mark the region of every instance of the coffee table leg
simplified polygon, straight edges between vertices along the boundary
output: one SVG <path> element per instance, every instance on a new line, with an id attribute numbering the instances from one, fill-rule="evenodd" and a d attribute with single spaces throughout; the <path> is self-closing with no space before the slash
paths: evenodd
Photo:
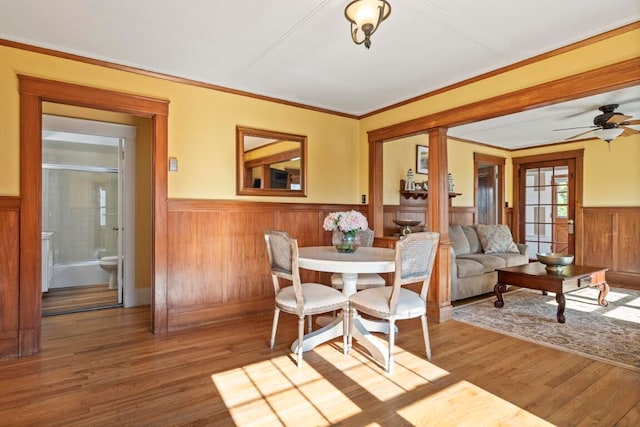
<path id="1" fill-rule="evenodd" d="M 599 293 L 598 300 L 598 304 L 602 306 L 608 306 L 608 301 L 605 299 L 609 292 L 610 287 L 609 286 L 607 282 L 603 282 L 601 283 L 593 286 L 600 291 Z"/>
<path id="2" fill-rule="evenodd" d="M 504 301 L 502 295 L 502 293 L 506 292 L 507 287 L 506 284 L 502 283 L 497 283 L 494 287 L 494 292 L 497 298 L 498 299 L 494 302 L 494 306 L 497 308 L 502 308 L 504 305 Z"/>
<path id="3" fill-rule="evenodd" d="M 564 314 L 565 306 L 565 297 L 563 293 L 559 292 L 560 293 L 556 293 L 556 302 L 558 303 L 557 314 L 557 319 L 559 323 L 565 323 L 565 318 Z"/>

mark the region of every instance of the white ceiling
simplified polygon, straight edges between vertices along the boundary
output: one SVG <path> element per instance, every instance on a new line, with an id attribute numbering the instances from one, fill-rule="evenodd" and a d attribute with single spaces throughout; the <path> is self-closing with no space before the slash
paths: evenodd
<path id="1" fill-rule="evenodd" d="M 225 87 L 358 116 L 481 74 L 640 20 L 640 0 L 540 0 L 530 1 L 494 0 L 391 0 L 391 15 L 373 36 L 370 51 L 351 41 L 344 9 L 349 0 L 55 0 L 0 0 L 0 38 L 204 82 Z M 475 124 L 450 129 L 451 135 L 514 148 L 514 138 L 507 132 L 521 116 L 491 120 L 482 133 Z M 518 147 L 558 141 L 558 132 L 544 136 L 540 130 L 552 123 L 548 118 L 538 121 L 530 110 L 518 130 Z M 549 127 L 589 126 L 600 105 L 610 102 L 595 98 L 558 107 L 565 117 L 589 109 L 594 110 L 574 122 L 563 120 Z M 635 89 L 614 96 L 624 114 L 640 117 L 637 99 L 640 91 Z M 636 99 L 635 106 L 624 104 L 627 99 Z M 551 117 L 559 117 L 558 111 L 552 111 Z"/>

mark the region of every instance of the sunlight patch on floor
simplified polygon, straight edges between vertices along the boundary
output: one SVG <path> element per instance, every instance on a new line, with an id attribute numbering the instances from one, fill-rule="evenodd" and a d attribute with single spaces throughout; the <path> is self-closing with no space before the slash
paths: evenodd
<path id="1" fill-rule="evenodd" d="M 598 304 L 597 299 L 578 298 L 574 296 L 570 296 L 565 293 L 565 298 L 566 302 L 565 306 L 565 310 L 574 310 L 582 312 L 592 312 L 596 311 L 602 307 Z M 550 300 L 545 303 L 552 306 L 558 306 L 557 302 L 555 300 Z"/>
<path id="2" fill-rule="evenodd" d="M 598 299 L 599 291 L 595 288 L 589 287 L 565 293 L 566 309 L 569 309 L 584 312 L 593 312 L 602 308 L 604 308 L 598 304 Z M 628 294 L 621 292 L 612 291 L 607 295 L 606 299 L 610 304 L 614 304 L 628 297 Z M 550 300 L 545 303 L 554 306 L 558 305 L 555 300 Z M 549 295 L 554 296 L 556 295 L 550 292 Z M 603 315 L 607 315 L 605 312 Z"/>
<path id="3" fill-rule="evenodd" d="M 335 417 L 336 412 L 342 417 L 347 417 L 357 413 L 361 410 L 306 362 L 299 369 L 289 356 L 282 356 L 265 361 L 213 375 L 212 379 L 236 424 L 244 426 L 257 425 L 287 425 L 304 420 L 304 424 L 313 425 L 328 425 L 341 421 Z M 335 411 L 336 405 L 340 406 L 340 411 Z"/>
<path id="4" fill-rule="evenodd" d="M 361 413 L 362 409 L 346 395 L 371 395 L 367 399 L 385 402 L 446 376 L 448 372 L 428 362 L 425 357 L 419 357 L 396 346 L 396 361 L 393 374 L 388 375 L 383 368 L 368 358 L 363 351 L 354 349 L 350 355 L 342 355 L 341 348 L 331 345 L 323 345 L 304 355 L 309 359 L 316 358 L 313 362 L 303 361 L 303 365 L 298 369 L 291 355 L 283 356 L 212 375 L 212 380 L 237 425 L 313 425 L 331 425 Z M 330 379 L 324 378 L 317 370 L 335 369 Z M 333 384 L 337 381 L 348 385 L 343 392 Z"/>
<path id="5" fill-rule="evenodd" d="M 506 425 L 529 426 L 553 426 L 550 423 L 466 381 L 461 381 L 442 390 L 426 396 L 397 411 L 409 424 L 423 426 L 468 426 L 472 427 Z"/>
<path id="6" fill-rule="evenodd" d="M 404 350 L 396 345 L 394 354 L 395 361 L 392 375 L 387 374 L 383 367 L 370 359 L 365 349 L 353 348 L 348 359 L 351 359 L 350 366 L 341 366 L 342 373 L 362 387 L 373 392 L 380 401 L 385 401 L 395 398 L 403 393 L 437 380 L 449 374 L 448 372 L 428 362 L 425 357 L 420 357 Z"/>
<path id="7" fill-rule="evenodd" d="M 640 307 L 637 307 L 625 305 L 624 306 L 616 307 L 604 314 L 604 316 L 635 323 L 640 324 Z"/>
<path id="8" fill-rule="evenodd" d="M 600 306 L 597 301 L 599 293 L 597 289 L 589 287 L 565 294 L 566 304 L 566 309 L 574 310 L 584 312 L 593 312 L 598 310 L 602 311 L 602 315 L 608 317 L 640 324 L 640 298 L 636 298 L 625 303 L 624 299 L 629 298 L 629 294 L 622 291 L 610 291 L 606 297 L 609 304 L 607 307 Z M 550 300 L 545 303 L 554 306 L 558 305 L 555 300 Z M 548 294 L 554 296 L 554 292 Z"/>

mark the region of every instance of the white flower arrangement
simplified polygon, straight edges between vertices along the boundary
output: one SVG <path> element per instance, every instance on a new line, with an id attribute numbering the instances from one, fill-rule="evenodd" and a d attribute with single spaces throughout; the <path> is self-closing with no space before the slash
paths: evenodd
<path id="1" fill-rule="evenodd" d="M 365 216 L 361 213 L 352 209 L 351 211 L 337 212 L 330 213 L 324 220 L 323 225 L 324 230 L 331 231 L 336 230 L 341 231 L 344 233 L 354 232 L 358 230 L 363 230 L 368 228 L 368 222 Z"/>

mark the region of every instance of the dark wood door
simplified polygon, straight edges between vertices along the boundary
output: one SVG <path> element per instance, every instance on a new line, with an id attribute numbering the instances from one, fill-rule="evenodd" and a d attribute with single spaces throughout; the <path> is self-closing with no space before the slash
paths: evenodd
<path id="1" fill-rule="evenodd" d="M 496 171 L 497 167 L 493 165 L 485 166 L 478 169 L 477 182 L 477 198 L 476 202 L 477 206 L 477 222 L 481 224 L 497 224 L 497 213 L 498 209 L 497 192 L 497 178 Z"/>

